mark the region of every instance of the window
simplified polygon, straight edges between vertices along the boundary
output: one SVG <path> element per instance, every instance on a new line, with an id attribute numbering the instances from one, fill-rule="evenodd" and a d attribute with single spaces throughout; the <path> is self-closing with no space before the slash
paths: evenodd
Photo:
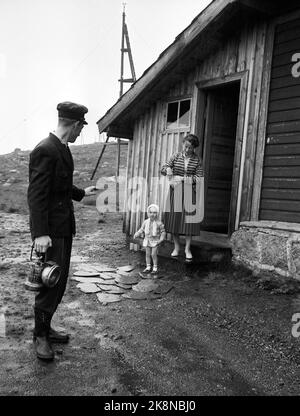
<path id="1" fill-rule="evenodd" d="M 190 115 L 191 99 L 184 99 L 186 100 L 181 100 L 168 103 L 167 108 L 167 121 L 166 128 L 169 129 L 187 128 L 190 124 Z"/>

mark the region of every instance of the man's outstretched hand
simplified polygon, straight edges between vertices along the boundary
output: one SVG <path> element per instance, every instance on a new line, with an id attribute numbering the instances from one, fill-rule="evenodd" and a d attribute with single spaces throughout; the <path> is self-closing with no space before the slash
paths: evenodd
<path id="1" fill-rule="evenodd" d="M 94 186 L 90 186 L 84 189 L 85 193 L 85 196 L 91 196 L 96 194 L 96 192 L 94 192 L 98 189 Z"/>

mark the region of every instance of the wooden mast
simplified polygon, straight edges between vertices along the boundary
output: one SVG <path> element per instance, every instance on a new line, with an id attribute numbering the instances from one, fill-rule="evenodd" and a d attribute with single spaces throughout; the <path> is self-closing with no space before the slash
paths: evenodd
<path id="1" fill-rule="evenodd" d="M 125 19 L 126 17 L 125 11 L 126 3 L 123 3 L 122 24 L 122 28 L 121 51 L 121 70 L 119 82 L 120 82 L 120 92 L 119 96 L 121 97 L 123 94 L 124 83 L 132 83 L 136 81 L 136 78 L 134 66 L 129 37 L 128 31 Z M 131 71 L 131 78 L 124 78 L 124 61 L 125 53 L 128 53 L 128 57 Z M 126 43 L 126 48 L 125 45 L 125 41 Z"/>
<path id="2" fill-rule="evenodd" d="M 122 24 L 121 52 L 121 70 L 119 82 L 120 82 L 120 90 L 119 97 L 123 96 L 124 88 L 124 83 L 132 83 L 136 81 L 136 78 L 134 66 L 129 37 L 127 26 L 125 21 L 126 17 L 125 11 L 126 3 L 123 3 Z M 116 210 L 119 211 L 119 186 L 118 179 L 120 168 L 120 145 L 124 143 L 122 143 L 118 137 L 117 142 L 117 148 L 116 171 Z M 108 144 L 110 136 L 108 133 L 96 165 L 91 177 L 91 181 L 93 179 L 103 155 L 107 144 Z M 124 78 L 124 61 L 125 53 L 128 53 L 128 57 L 131 71 L 131 78 Z M 126 47 L 124 46 L 126 42 Z"/>
<path id="3" fill-rule="evenodd" d="M 126 17 L 125 11 L 126 3 L 123 3 L 122 24 L 121 52 L 121 69 L 119 83 L 120 81 L 120 90 L 119 97 L 121 98 L 123 94 L 124 90 L 124 83 L 132 83 L 136 81 L 136 77 L 132 55 L 127 26 L 125 21 Z M 117 147 L 116 172 L 116 209 L 118 213 L 120 208 L 119 205 L 119 182 L 118 180 L 120 168 L 120 138 L 118 138 L 117 141 L 118 146 Z M 127 53 L 129 61 L 131 73 L 131 78 L 124 78 L 124 63 L 125 53 Z M 126 47 L 124 46 L 126 42 Z"/>

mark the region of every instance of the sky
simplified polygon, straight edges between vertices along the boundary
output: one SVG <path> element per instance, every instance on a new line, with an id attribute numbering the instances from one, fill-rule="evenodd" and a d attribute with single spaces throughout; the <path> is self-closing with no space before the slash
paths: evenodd
<path id="1" fill-rule="evenodd" d="M 81 144 L 92 143 L 100 139 L 96 123 L 119 98 L 120 85 L 118 81 L 120 77 L 122 15 L 124 1 L 110 0 L 0 0 L 0 120 L 0 154 L 10 153 L 15 149 L 30 150 L 57 126 L 57 103 L 64 101 L 72 101 L 83 104 L 89 108 L 86 118 L 89 123 L 76 143 Z M 157 58 L 208 4 L 212 0 L 127 0 L 125 8 L 126 18 L 136 75 L 138 79 L 147 68 L 155 62 Z M 125 54 L 124 78 L 131 77 L 127 54 Z M 125 91 L 129 86 L 125 84 Z"/>

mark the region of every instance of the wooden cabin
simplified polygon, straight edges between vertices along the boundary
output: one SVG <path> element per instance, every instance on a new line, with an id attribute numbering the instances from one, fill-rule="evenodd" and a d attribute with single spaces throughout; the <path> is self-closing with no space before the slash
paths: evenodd
<path id="1" fill-rule="evenodd" d="M 190 132 L 202 139 L 198 152 L 203 158 L 205 177 L 205 211 L 201 235 L 193 239 L 194 247 L 204 242 L 219 247 L 231 247 L 235 258 L 253 268 L 272 270 L 284 275 L 298 276 L 300 265 L 300 213 L 300 5 L 299 1 L 245 0 L 214 0 L 190 24 L 98 122 L 99 132 L 107 132 L 108 136 L 129 139 L 127 175 L 127 198 L 125 210 L 124 231 L 131 237 L 144 220 L 147 204 L 156 203 L 163 206 L 168 184 L 160 178 L 161 167 L 175 151 L 180 151 L 182 137 Z M 144 179 L 147 186 L 140 183 L 141 196 L 138 202 L 129 196 L 135 191 L 132 179 L 138 177 Z"/>

